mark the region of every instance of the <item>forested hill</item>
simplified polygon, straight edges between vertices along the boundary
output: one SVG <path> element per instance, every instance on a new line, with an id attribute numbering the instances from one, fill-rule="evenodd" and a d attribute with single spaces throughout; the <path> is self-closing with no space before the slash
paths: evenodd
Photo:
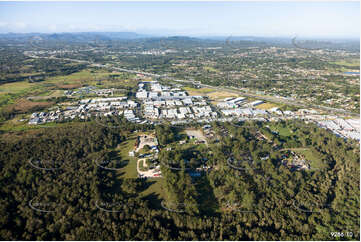
<path id="1" fill-rule="evenodd" d="M 257 147 L 267 147 L 267 143 L 256 143 L 248 141 L 249 133 L 246 128 L 238 128 L 230 123 L 225 126 L 233 135 L 223 139 L 210 158 L 219 168 L 212 171 L 206 176 L 203 184 L 199 185 L 193 183 L 184 171 L 177 174 L 163 167 L 164 179 L 168 182 L 167 193 L 178 192 L 178 199 L 187 199 L 195 205 L 183 213 L 173 212 L 154 206 L 153 202 L 157 202 L 153 195 L 142 197 L 138 195 L 149 186 L 149 181 L 141 179 L 131 179 L 119 178 L 119 173 L 103 169 L 94 162 L 106 156 L 108 152 L 120 144 L 124 143 L 135 130 L 148 130 L 154 127 L 135 125 L 121 119 L 118 124 L 119 128 L 111 129 L 98 125 L 94 122 L 69 124 L 56 127 L 1 135 L 0 148 L 0 164 L 1 168 L 0 183 L 0 239 L 5 240 L 336 240 L 330 232 L 353 232 L 352 237 L 343 237 L 343 239 L 359 239 L 359 205 L 359 148 L 352 147 L 341 139 L 326 131 L 313 126 L 293 126 L 294 133 L 304 133 L 300 140 L 290 136 L 288 143 L 313 145 L 322 155 L 321 159 L 328 162 L 326 168 L 322 170 L 292 172 L 276 162 L 278 158 L 272 155 L 268 161 L 260 164 L 257 171 L 236 171 L 227 166 L 224 159 L 225 151 L 230 152 L 246 149 L 257 153 Z M 240 201 L 254 205 L 250 211 L 222 211 L 206 212 L 211 208 L 202 203 L 202 199 L 196 196 L 202 192 L 209 195 L 203 198 L 205 203 L 212 201 L 212 193 L 219 197 L 223 194 Z M 301 210 L 306 203 L 312 204 L 317 211 L 309 212 Z M 162 145 L 173 137 L 159 137 Z M 209 189 L 204 192 L 200 187 Z"/>

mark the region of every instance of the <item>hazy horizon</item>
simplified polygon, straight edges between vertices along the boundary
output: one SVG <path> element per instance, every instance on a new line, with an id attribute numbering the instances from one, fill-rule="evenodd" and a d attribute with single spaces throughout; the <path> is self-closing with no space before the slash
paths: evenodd
<path id="1" fill-rule="evenodd" d="M 266 37 L 292 37 L 297 36 L 301 38 L 359 38 L 360 20 L 360 2 L 354 2 L 106 2 L 102 3 L 98 2 L 0 2 L 0 33 L 66 33 L 89 32 L 134 32 L 140 34 L 159 36 L 171 36 L 178 35 L 198 37 L 217 36 L 243 36 Z"/>

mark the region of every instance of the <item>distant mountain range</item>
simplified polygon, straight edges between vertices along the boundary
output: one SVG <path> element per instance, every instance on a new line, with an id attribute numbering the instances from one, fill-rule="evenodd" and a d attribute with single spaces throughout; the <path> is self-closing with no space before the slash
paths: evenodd
<path id="1" fill-rule="evenodd" d="M 81 32 L 79 33 L 55 33 L 51 34 L 43 33 L 12 33 L 0 34 L 0 38 L 22 39 L 33 38 L 41 40 L 49 40 L 70 41 L 80 41 L 103 40 L 126 40 L 144 38 L 149 38 L 153 36 L 148 35 L 140 34 L 132 32 Z"/>
<path id="2" fill-rule="evenodd" d="M 78 32 L 70 33 L 66 32 L 64 33 L 55 33 L 51 34 L 47 33 L 6 33 L 0 34 L 0 38 L 40 38 L 44 40 L 46 39 L 61 40 L 72 40 L 77 41 L 88 40 L 86 41 L 99 39 L 100 40 L 125 40 L 147 38 L 161 38 L 167 36 L 158 36 L 154 35 L 142 34 L 134 32 Z M 293 37 L 267 37 L 245 36 L 234 36 L 200 36 L 196 37 L 182 36 L 170 36 L 173 37 L 190 38 L 214 40 L 225 41 L 245 41 L 268 42 L 289 42 Z M 344 41 L 359 41 L 359 39 L 341 39 L 319 38 L 297 38 L 300 39 L 308 39 L 337 42 Z"/>
<path id="3" fill-rule="evenodd" d="M 163 40 L 174 45 L 185 43 L 200 44 L 221 42 L 230 44 L 234 43 L 248 45 L 265 45 L 271 45 L 291 47 L 293 46 L 298 47 L 295 43 L 306 48 L 342 48 L 340 49 L 346 48 L 359 49 L 359 39 L 331 39 L 321 38 L 317 39 L 305 38 L 297 38 L 297 39 L 289 37 L 266 37 L 244 36 L 200 36 L 196 37 L 182 36 L 159 36 L 135 33 L 136 32 L 78 32 L 76 33 L 55 33 L 51 34 L 45 33 L 12 33 L 0 34 L 0 40 L 11 40 L 15 42 L 33 41 L 48 41 L 76 43 L 102 41 L 130 41 L 130 40 L 151 42 Z"/>

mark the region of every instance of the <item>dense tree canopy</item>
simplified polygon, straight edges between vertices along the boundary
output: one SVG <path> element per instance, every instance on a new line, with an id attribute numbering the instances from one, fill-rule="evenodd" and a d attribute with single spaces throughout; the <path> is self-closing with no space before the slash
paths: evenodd
<path id="1" fill-rule="evenodd" d="M 160 156 L 172 155 L 193 160 L 214 167 L 199 177 L 192 177 L 188 169 L 188 163 L 179 163 L 180 170 L 172 170 L 162 165 L 162 174 L 165 181 L 165 198 L 163 206 L 183 212 L 174 212 L 155 206 L 151 198 L 138 196 L 149 184 L 148 180 L 119 178 L 116 171 L 105 170 L 95 164 L 94 160 L 104 157 L 109 150 L 126 141 L 130 134 L 139 127 L 120 121 L 123 125 L 115 129 L 106 128 L 93 122 L 66 125 L 58 127 L 2 135 L 0 156 L 1 174 L 0 238 L 4 240 L 206 240 L 334 240 L 330 232 L 352 232 L 354 237 L 343 237 L 343 239 L 359 239 L 359 148 L 315 126 L 296 123 L 277 124 L 293 128 L 295 134 L 286 137 L 269 132 L 260 124 L 214 124 L 214 130 L 228 132 L 220 142 L 209 147 L 206 152 L 200 148 L 189 154 L 179 147 Z M 292 139 L 294 147 L 313 146 L 327 164 L 323 170 L 297 171 L 293 172 L 281 164 L 279 155 L 267 140 L 256 140 L 251 137 L 260 129 L 271 140 L 279 139 L 281 147 L 287 147 Z M 229 154 L 240 160 L 246 154 L 251 157 L 250 169 L 236 170 L 226 164 Z M 258 158 L 265 156 L 262 152 L 269 154 L 269 159 L 262 161 Z M 167 144 L 171 139 L 165 138 L 160 144 Z"/>

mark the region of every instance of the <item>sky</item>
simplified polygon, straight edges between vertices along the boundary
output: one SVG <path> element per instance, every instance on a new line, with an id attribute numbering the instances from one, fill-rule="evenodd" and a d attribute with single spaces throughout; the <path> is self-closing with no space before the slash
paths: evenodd
<path id="1" fill-rule="evenodd" d="M 302 37 L 326 37 L 359 38 L 360 32 L 360 2 L 354 2 L 233 2 L 119 2 L 0 2 L 0 33 L 14 32 L 18 33 L 41 32 L 49 33 L 62 32 L 133 32 L 165 36 L 176 35 L 201 36 L 244 36 L 289 37 L 295 36 Z"/>

